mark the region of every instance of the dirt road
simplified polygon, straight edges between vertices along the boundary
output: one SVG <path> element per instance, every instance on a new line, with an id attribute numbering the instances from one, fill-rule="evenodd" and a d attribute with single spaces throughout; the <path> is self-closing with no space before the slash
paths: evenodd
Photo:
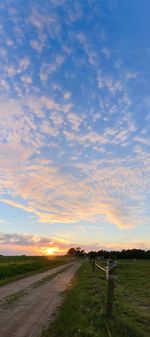
<path id="1" fill-rule="evenodd" d="M 53 274 L 62 269 L 66 266 L 72 265 L 72 263 L 68 263 L 68 264 L 61 265 L 52 269 L 49 270 L 45 272 L 35 274 L 35 275 L 24 278 L 9 284 L 5 286 L 0 287 L 0 300 L 5 297 L 22 290 L 28 287 L 34 283 L 37 282 L 43 278 Z"/>
<path id="2" fill-rule="evenodd" d="M 2 301 L 0 305 L 0 337 L 40 337 L 43 327 L 47 326 L 48 322 L 52 317 L 58 308 L 63 302 L 63 298 L 62 294 L 75 272 L 79 267 L 81 263 L 79 262 L 73 262 L 66 270 L 62 271 L 51 279 L 46 281 L 45 283 L 42 283 L 36 287 L 33 287 L 30 281 L 25 289 L 20 286 L 19 291 L 25 292 L 22 296 L 14 297 L 13 301 Z M 59 267 L 54 268 L 56 273 Z M 68 266 L 65 265 L 61 268 L 65 268 Z M 24 280 L 20 280 L 21 282 L 26 281 Z M 53 271 L 50 269 L 49 273 Z M 42 273 L 42 279 L 44 274 Z M 35 279 L 33 282 L 35 283 Z"/>

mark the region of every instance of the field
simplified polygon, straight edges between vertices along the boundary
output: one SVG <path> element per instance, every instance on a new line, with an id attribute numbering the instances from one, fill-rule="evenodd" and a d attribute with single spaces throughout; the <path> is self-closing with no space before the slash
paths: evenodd
<path id="1" fill-rule="evenodd" d="M 65 263 L 68 261 L 66 257 L 58 257 L 54 258 L 38 256 L 12 256 L 14 257 L 8 256 L 9 257 L 4 256 L 0 256 L 0 286 L 24 277 L 32 275 L 38 272 L 46 271 L 47 270 L 56 267 Z"/>
<path id="2" fill-rule="evenodd" d="M 66 292 L 66 298 L 64 304 L 54 322 L 50 324 L 49 328 L 43 332 L 42 337 L 109 337 L 150 337 L 150 312 L 149 308 L 150 280 L 150 261 L 142 260 L 136 261 L 136 262 L 124 260 L 119 262 L 117 287 L 115 289 L 114 315 L 112 320 L 106 319 L 105 312 L 105 301 L 104 296 L 106 293 L 106 280 L 102 278 L 103 272 L 99 271 L 99 270 L 93 273 L 89 262 L 85 262 L 76 273 Z M 100 276 L 102 281 L 99 283 Z"/>

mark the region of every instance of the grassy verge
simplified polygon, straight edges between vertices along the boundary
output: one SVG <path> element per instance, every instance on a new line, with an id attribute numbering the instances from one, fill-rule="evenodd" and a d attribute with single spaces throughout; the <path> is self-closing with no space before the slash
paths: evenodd
<path id="1" fill-rule="evenodd" d="M 62 265 L 66 264 L 69 260 L 65 258 L 59 258 L 51 259 L 43 257 L 29 257 L 25 258 L 19 257 L 11 257 L 10 260 L 6 256 L 6 260 L 4 256 L 3 261 L 1 257 L 0 264 L 0 286 L 2 286 L 20 279 L 40 273 L 56 267 Z"/>
<path id="2" fill-rule="evenodd" d="M 148 320 L 149 320 L 148 303 L 149 286 L 148 283 L 148 263 L 143 262 L 134 264 L 123 262 L 120 263 L 118 273 L 119 274 L 118 285 L 115 291 L 115 304 L 114 317 L 112 321 L 108 321 L 105 316 L 105 305 L 98 281 L 100 275 L 97 273 L 92 273 L 91 268 L 88 262 L 83 264 L 77 272 L 72 281 L 72 287 L 67 290 L 65 302 L 60 311 L 55 321 L 51 323 L 48 329 L 43 332 L 42 337 L 114 337 L 148 337 L 150 334 Z M 106 281 L 101 278 L 101 286 L 105 295 Z"/>

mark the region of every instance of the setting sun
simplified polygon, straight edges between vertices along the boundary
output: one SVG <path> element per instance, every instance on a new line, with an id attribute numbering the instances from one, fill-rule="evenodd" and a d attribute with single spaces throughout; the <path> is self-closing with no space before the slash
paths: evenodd
<path id="1" fill-rule="evenodd" d="M 53 247 L 49 248 L 44 248 L 45 254 L 48 255 L 55 255 L 59 250 L 59 248 L 57 247 Z"/>

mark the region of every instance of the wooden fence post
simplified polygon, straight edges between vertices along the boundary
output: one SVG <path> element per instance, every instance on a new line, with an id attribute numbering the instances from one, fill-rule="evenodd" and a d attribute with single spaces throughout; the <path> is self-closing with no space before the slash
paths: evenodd
<path id="1" fill-rule="evenodd" d="M 107 291 L 107 303 L 106 314 L 108 319 L 111 319 L 112 317 L 113 311 L 113 307 L 114 293 L 115 281 L 117 277 L 115 274 L 116 269 L 117 265 L 116 261 L 109 259 L 107 263 L 107 267 L 106 278 L 108 280 Z"/>

